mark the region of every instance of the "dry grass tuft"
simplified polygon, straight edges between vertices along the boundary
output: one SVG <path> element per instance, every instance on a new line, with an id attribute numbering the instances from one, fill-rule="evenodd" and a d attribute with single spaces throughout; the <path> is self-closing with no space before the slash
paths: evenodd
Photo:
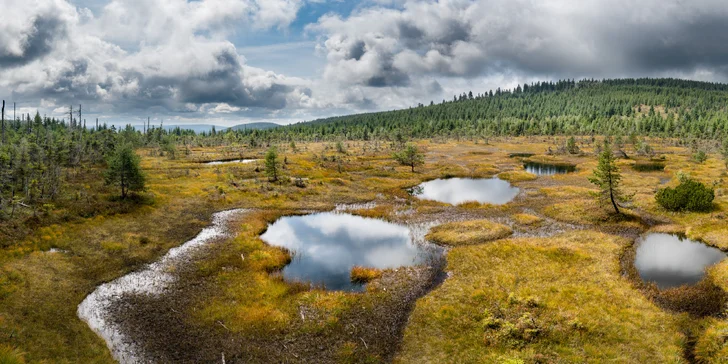
<path id="1" fill-rule="evenodd" d="M 352 268 L 350 275 L 351 282 L 355 283 L 364 284 L 379 278 L 382 276 L 382 271 L 378 269 L 374 268 L 356 266 Z"/>
<path id="2" fill-rule="evenodd" d="M 439 244 L 453 246 L 480 244 L 510 236 L 514 232 L 509 227 L 486 220 L 474 220 L 470 221 L 448 223 L 432 228 L 425 238 Z"/>
<path id="3" fill-rule="evenodd" d="M 694 351 L 695 360 L 700 363 L 704 363 L 715 364 L 728 362 L 728 324 L 725 320 L 713 319 L 707 319 L 707 328 L 698 339 Z"/>
<path id="4" fill-rule="evenodd" d="M 539 177 L 534 174 L 520 170 L 515 171 L 511 171 L 505 172 L 498 174 L 498 178 L 508 181 L 512 183 L 537 180 L 536 179 Z"/>
<path id="5" fill-rule="evenodd" d="M 22 364 L 26 363 L 24 355 L 20 350 L 9 347 L 10 346 L 0 345 L 0 363 L 5 364 Z"/>
<path id="6" fill-rule="evenodd" d="M 532 215 L 523 213 L 521 214 L 514 214 L 513 217 L 516 222 L 521 225 L 530 226 L 540 224 L 543 222 L 543 219 L 537 216 Z"/>

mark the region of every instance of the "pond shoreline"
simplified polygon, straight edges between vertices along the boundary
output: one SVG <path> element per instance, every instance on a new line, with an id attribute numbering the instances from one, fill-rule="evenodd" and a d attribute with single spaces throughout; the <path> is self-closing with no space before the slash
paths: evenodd
<path id="1" fill-rule="evenodd" d="M 218 212 L 212 215 L 212 225 L 203 229 L 192 239 L 177 247 L 173 248 L 157 261 L 148 265 L 144 269 L 130 273 L 98 287 L 78 305 L 77 314 L 80 319 L 87 323 L 90 328 L 105 341 L 115 360 L 121 363 L 140 363 L 145 362 L 144 355 L 134 343 L 127 340 L 121 327 L 111 319 L 114 304 L 127 295 L 161 295 L 177 278 L 169 272 L 178 264 L 187 263 L 187 258 L 200 248 L 218 239 L 226 237 L 230 231 L 226 225 L 235 217 L 247 211 L 243 209 L 236 209 Z"/>

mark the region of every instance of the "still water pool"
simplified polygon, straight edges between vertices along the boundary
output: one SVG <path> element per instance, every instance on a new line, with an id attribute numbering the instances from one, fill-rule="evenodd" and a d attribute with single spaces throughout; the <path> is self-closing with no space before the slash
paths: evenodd
<path id="1" fill-rule="evenodd" d="M 559 174 L 565 174 L 573 172 L 576 170 L 576 167 L 571 165 L 559 165 L 543 163 L 532 162 L 528 162 L 524 164 L 524 169 L 528 172 L 540 176 L 549 176 Z"/>
<path id="2" fill-rule="evenodd" d="M 441 252 L 439 248 L 430 245 L 415 243 L 409 227 L 375 219 L 361 217 L 343 213 L 328 212 L 301 216 L 292 216 L 284 217 L 271 224 L 268 229 L 260 238 L 268 244 L 285 248 L 292 252 L 294 260 L 282 270 L 284 278 L 291 281 L 304 281 L 330 290 L 351 291 L 362 291 L 364 286 L 350 282 L 350 270 L 356 266 L 384 269 L 423 264 Z"/>
<path id="3" fill-rule="evenodd" d="M 727 255 L 718 249 L 703 244 L 677 235 L 658 233 L 648 235 L 638 242 L 634 264 L 641 278 L 645 281 L 654 282 L 661 289 L 677 287 L 683 285 L 692 285 L 703 279 L 706 268 L 723 260 Z"/>
<path id="4" fill-rule="evenodd" d="M 461 203 L 473 201 L 481 203 L 488 203 L 498 205 L 504 204 L 513 200 L 520 192 L 519 188 L 514 187 L 508 182 L 497 178 L 483 179 L 449 178 L 451 179 L 439 179 L 423 183 L 412 189 L 412 194 L 421 199 L 432 200 L 456 205 Z"/>

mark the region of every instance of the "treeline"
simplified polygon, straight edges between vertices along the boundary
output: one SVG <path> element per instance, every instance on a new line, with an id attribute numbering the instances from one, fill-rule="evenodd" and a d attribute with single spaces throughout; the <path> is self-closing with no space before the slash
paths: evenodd
<path id="1" fill-rule="evenodd" d="M 402 110 L 336 117 L 263 130 L 253 129 L 215 131 L 199 134 L 178 127 L 172 130 L 146 124 L 141 131 L 130 126 L 120 129 L 99 125 L 87 128 L 79 112 L 77 119 L 70 109 L 69 120 L 26 115 L 3 122 L 0 143 L 0 219 L 13 214 L 18 206 L 36 209 L 57 198 L 63 184 L 63 170 L 92 166 L 105 166 L 111 154 L 119 145 L 146 146 L 170 158 L 176 158 L 179 153 L 189 153 L 190 146 L 246 145 L 250 147 L 266 146 L 274 142 L 307 141 L 378 140 L 396 141 L 401 144 L 411 138 L 460 138 L 481 139 L 496 136 L 552 135 L 598 135 L 670 137 L 688 141 L 696 139 L 725 140 L 728 136 L 728 85 L 675 79 L 621 79 L 617 80 L 567 80 L 519 85 L 514 89 L 500 89 L 455 95 L 452 99 Z"/>
<path id="2" fill-rule="evenodd" d="M 42 209 L 51 207 L 54 202 L 62 197 L 64 184 L 70 171 L 88 171 L 97 166 L 104 167 L 108 159 L 120 145 L 128 145 L 133 148 L 145 145 L 155 145 L 166 149 L 174 155 L 179 139 L 187 137 L 194 137 L 194 133 L 187 131 L 179 131 L 175 134 L 156 128 L 150 128 L 145 134 L 130 127 L 118 130 L 114 126 L 98 125 L 88 129 L 76 118 L 70 118 L 69 122 L 54 118 L 42 117 L 37 113 L 33 118 L 28 114 L 7 121 L 4 114 L 0 131 L 0 220 L 11 218 L 22 208 L 25 213 L 29 211 L 34 215 Z"/>
<path id="3" fill-rule="evenodd" d="M 336 117 L 267 130 L 242 131 L 248 136 L 265 140 L 315 140 L 392 138 L 398 135 L 411 138 L 451 137 L 460 138 L 476 138 L 496 136 L 600 134 L 713 139 L 722 139 L 728 136 L 728 85 L 675 79 L 620 79 L 616 80 L 568 80 L 520 85 L 511 91 L 498 89 L 479 93 L 470 92 L 454 96 L 452 100 L 400 110 Z"/>

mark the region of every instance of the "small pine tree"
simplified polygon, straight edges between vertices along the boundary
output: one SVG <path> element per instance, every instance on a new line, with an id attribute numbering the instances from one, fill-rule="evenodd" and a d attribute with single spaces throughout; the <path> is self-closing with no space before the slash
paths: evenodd
<path id="1" fill-rule="evenodd" d="M 419 166 L 424 164 L 424 155 L 416 146 L 412 144 L 408 144 L 405 149 L 400 152 L 393 154 L 393 158 L 402 165 L 409 166 L 411 167 L 412 172 L 415 172 L 415 167 Z"/>
<path id="2" fill-rule="evenodd" d="M 589 181 L 597 186 L 600 190 L 598 194 L 600 203 L 603 203 L 609 199 L 616 213 L 621 214 L 617 203 L 626 200 L 620 189 L 621 175 L 612 151 L 611 144 L 605 140 L 603 150 L 599 157 L 597 168 L 593 172 L 593 176 L 589 178 Z"/>
<path id="3" fill-rule="evenodd" d="M 265 156 L 265 170 L 266 174 L 271 182 L 276 182 L 279 178 L 279 166 L 278 155 L 277 151 L 275 147 L 271 147 L 267 152 Z"/>
<path id="4" fill-rule="evenodd" d="M 728 168 L 728 138 L 726 138 L 723 142 L 721 152 L 726 168 Z"/>
<path id="5" fill-rule="evenodd" d="M 567 141 L 567 143 L 566 148 L 569 154 L 577 154 L 581 151 L 580 150 L 577 144 L 576 140 L 574 136 L 571 136 Z"/>
<path id="6" fill-rule="evenodd" d="M 116 186 L 121 189 L 121 197 L 125 199 L 128 197 L 130 191 L 137 192 L 145 190 L 145 177 L 140 166 L 140 157 L 134 151 L 130 144 L 122 144 L 117 147 L 107 162 L 108 168 L 105 173 L 105 180 L 106 184 Z"/>
<path id="7" fill-rule="evenodd" d="M 708 155 L 703 150 L 699 150 L 693 154 L 693 160 L 697 163 L 701 164 L 708 160 Z"/>

